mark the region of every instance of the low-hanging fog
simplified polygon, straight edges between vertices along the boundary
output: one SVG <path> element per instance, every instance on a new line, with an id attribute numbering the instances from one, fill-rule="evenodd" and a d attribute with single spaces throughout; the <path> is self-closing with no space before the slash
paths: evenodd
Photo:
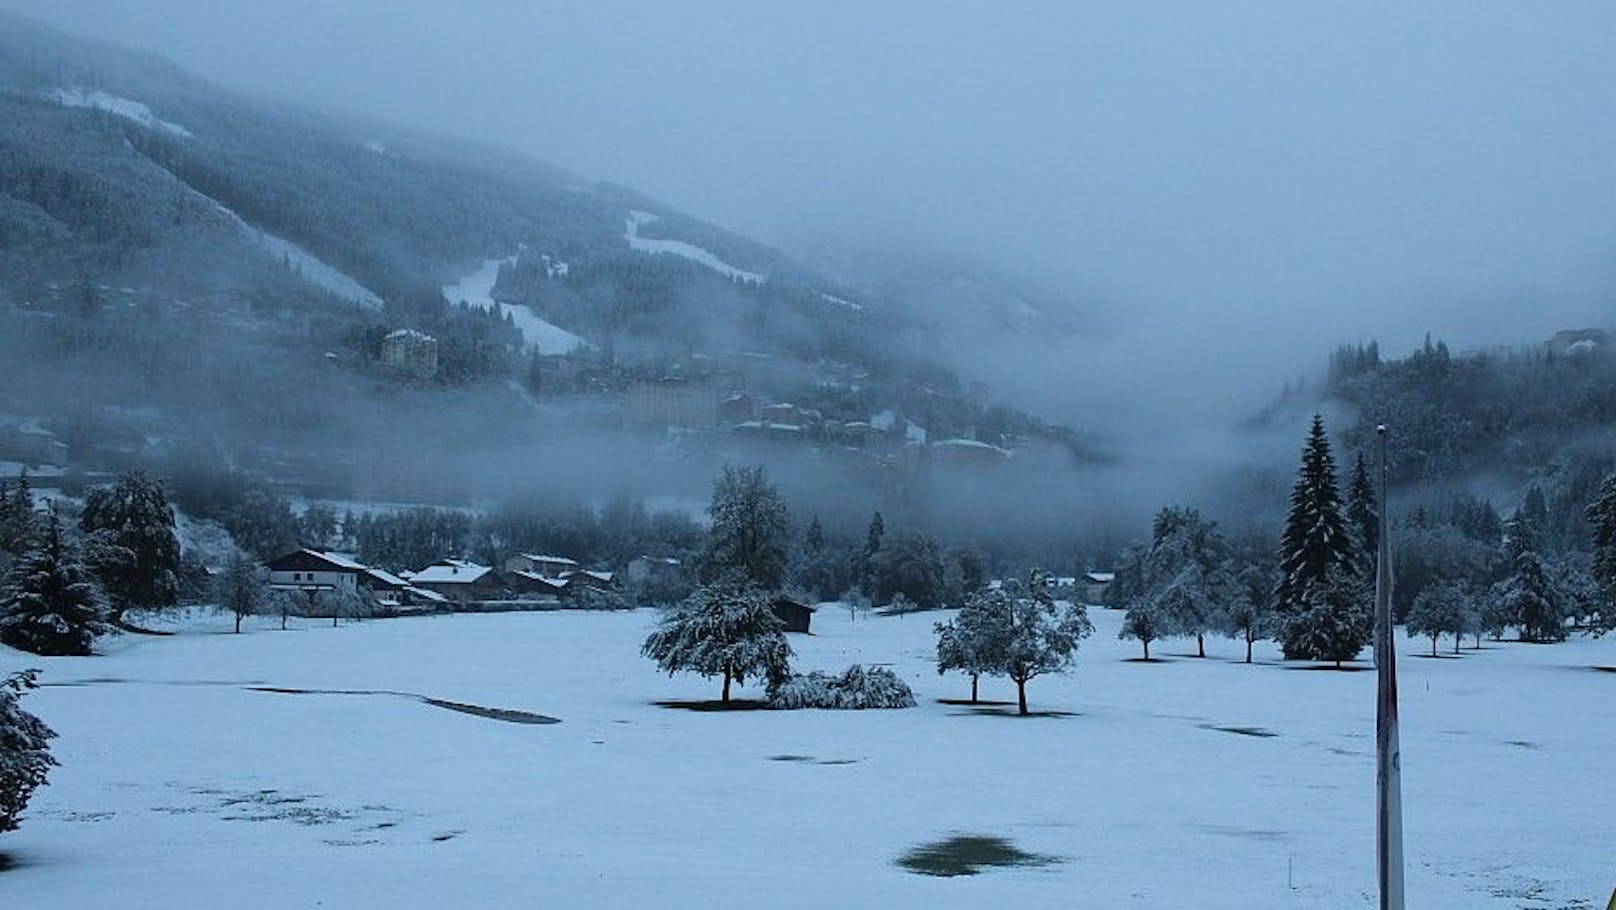
<path id="1" fill-rule="evenodd" d="M 1226 431 L 1270 402 L 1284 383 L 1316 376 L 1336 343 L 1378 339 L 1388 355 L 1406 354 L 1429 332 L 1458 349 L 1537 342 L 1560 329 L 1616 322 L 1616 68 L 1609 63 L 1616 8 L 1607 3 L 1231 4 L 697 3 L 446 3 L 421 0 L 220 4 L 203 0 L 0 0 L 0 5 L 76 33 L 152 50 L 230 89 L 508 146 L 591 178 L 619 183 L 780 249 L 833 276 L 895 288 L 912 269 L 938 277 L 903 304 L 928 316 L 931 351 L 1006 402 L 1103 436 L 1109 449 L 1132 456 L 1128 477 L 1151 486 L 1142 504 L 1102 484 L 1116 511 L 1139 510 L 1194 488 L 1186 467 L 1250 458 L 1249 438 L 1236 450 Z M 1060 324 L 1061 331 L 982 332 L 971 301 L 980 275 L 1002 276 Z M 1289 461 L 1301 427 L 1268 448 Z"/>
<path id="2" fill-rule="evenodd" d="M 1038 351 L 972 350 L 965 337 L 945 339 L 981 374 L 1049 416 L 1125 436 L 1152 436 L 1165 421 L 1235 419 L 1258 407 L 1279 382 L 1312 371 L 1335 341 L 1375 338 L 1400 353 L 1430 331 L 1460 347 L 1538 339 L 1564 326 L 1608 322 L 1616 263 L 1616 68 L 1608 64 L 1616 9 L 1605 3 L 1229 4 L 696 3 L 312 2 L 243 5 L 179 0 L 5 0 L 4 5 L 72 30 L 155 50 L 228 86 L 507 144 L 591 177 L 619 182 L 801 255 L 825 248 L 923 253 L 989 265 L 1040 282 L 1080 311 L 1086 338 Z"/>

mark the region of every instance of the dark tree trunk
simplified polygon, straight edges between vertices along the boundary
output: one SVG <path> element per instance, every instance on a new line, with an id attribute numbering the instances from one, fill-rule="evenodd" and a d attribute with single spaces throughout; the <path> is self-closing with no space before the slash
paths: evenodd
<path id="1" fill-rule="evenodd" d="M 978 701 L 978 683 L 979 679 L 977 674 L 971 674 L 971 695 L 970 700 L 972 704 L 976 704 Z"/>
<path id="2" fill-rule="evenodd" d="M 1205 657 L 1204 644 L 1204 634 L 1198 632 L 1197 637 L 1198 657 L 1203 658 Z"/>
<path id="3" fill-rule="evenodd" d="M 1026 679 L 1017 679 L 1019 714 L 1023 716 L 1028 715 L 1028 706 L 1025 691 Z"/>
<path id="4" fill-rule="evenodd" d="M 1454 652 L 1456 655 L 1460 653 L 1460 648 L 1462 641 L 1462 633 L 1455 633 L 1455 641 Z"/>
<path id="5" fill-rule="evenodd" d="M 1249 664 L 1252 662 L 1253 639 L 1249 633 L 1245 637 L 1246 648 L 1245 657 L 1245 662 Z"/>
<path id="6" fill-rule="evenodd" d="M 281 622 L 280 627 L 283 632 L 287 629 L 287 613 L 283 612 L 280 616 Z"/>
<path id="7" fill-rule="evenodd" d="M 1150 660 L 1149 643 L 1149 639 L 1141 639 L 1143 646 L 1143 650 L 1144 658 L 1146 661 Z"/>
<path id="8" fill-rule="evenodd" d="M 1432 642 L 1431 651 L 1431 656 L 1434 658 L 1438 656 L 1438 635 L 1434 635 L 1430 637 Z"/>
<path id="9" fill-rule="evenodd" d="M 241 630 L 242 615 L 238 613 L 235 617 L 235 634 L 240 634 Z"/>
<path id="10" fill-rule="evenodd" d="M 722 702 L 727 703 L 730 701 L 731 686 L 731 676 L 727 670 L 724 672 L 724 679 L 722 693 Z"/>

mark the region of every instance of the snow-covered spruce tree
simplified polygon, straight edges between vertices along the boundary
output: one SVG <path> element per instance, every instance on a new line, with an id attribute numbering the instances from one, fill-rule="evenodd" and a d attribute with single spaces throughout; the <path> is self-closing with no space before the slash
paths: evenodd
<path id="1" fill-rule="evenodd" d="M 240 634 L 243 618 L 261 614 L 269 607 L 268 587 L 260 577 L 255 564 L 238 552 L 232 555 L 225 568 L 215 581 L 214 595 L 220 610 L 234 615 L 234 631 Z"/>
<path id="2" fill-rule="evenodd" d="M 31 545 L 36 536 L 37 525 L 40 518 L 35 506 L 27 474 L 20 475 L 16 488 L 9 488 L 0 483 L 0 552 L 14 556 L 22 556 Z"/>
<path id="3" fill-rule="evenodd" d="M 1505 580 L 1500 591 L 1501 607 L 1504 615 L 1518 628 L 1520 640 L 1524 642 L 1555 642 L 1564 640 L 1567 633 L 1559 596 L 1550 579 L 1541 559 L 1535 552 L 1524 551 L 1514 559 L 1511 576 Z"/>
<path id="4" fill-rule="evenodd" d="M 1354 659 L 1369 642 L 1372 635 L 1372 594 L 1364 580 L 1350 568 L 1334 568 L 1321 582 L 1311 585 L 1300 609 L 1284 616 L 1281 621 L 1281 640 L 1286 658 L 1333 662 L 1339 668 L 1343 661 Z"/>
<path id="5" fill-rule="evenodd" d="M 671 675 L 677 672 L 693 672 L 705 677 L 723 677 L 722 701 L 729 702 L 732 682 L 744 684 L 747 678 L 760 677 L 771 683 L 789 678 L 791 650 L 784 636 L 782 623 L 774 613 L 767 593 L 728 581 L 698 588 L 686 601 L 665 613 L 654 632 L 644 642 L 641 654 L 656 661 L 659 667 Z"/>
<path id="6" fill-rule="evenodd" d="M 1415 598 L 1405 623 L 1409 634 L 1427 636 L 1431 641 L 1431 656 L 1436 657 L 1440 638 L 1445 635 L 1454 635 L 1456 654 L 1463 636 L 1470 629 L 1471 617 L 1466 603 L 1468 592 L 1462 585 L 1453 583 L 1441 583 L 1428 586 Z"/>
<path id="7" fill-rule="evenodd" d="M 1074 661 L 1079 642 L 1093 633 L 1093 628 L 1082 605 L 1067 603 L 1063 606 L 1057 604 L 1051 592 L 1047 573 L 1035 568 L 1030 574 L 1024 596 L 1013 598 L 1011 604 L 1011 628 L 1006 648 L 1005 674 L 1017 685 L 1019 714 L 1027 715 L 1026 683 L 1039 675 L 1064 672 Z"/>
<path id="8" fill-rule="evenodd" d="M 1377 495 L 1364 454 L 1361 450 L 1356 454 L 1350 475 L 1346 500 L 1346 516 L 1356 537 L 1361 573 L 1367 579 L 1374 579 L 1379 533 L 1379 509 Z"/>
<path id="9" fill-rule="evenodd" d="M 1591 527 L 1593 551 L 1590 569 L 1595 587 L 1588 619 L 1590 631 L 1597 635 L 1616 628 L 1616 473 L 1604 479 L 1598 494 L 1586 509 L 1586 517 Z"/>
<path id="10" fill-rule="evenodd" d="M 95 636 L 106 629 L 102 604 L 94 583 L 63 535 L 58 517 L 53 512 L 45 521 L 39 540 L 31 551 L 11 567 L 0 587 L 0 641 L 17 649 L 48 656 L 88 656 Z"/>
<path id="11" fill-rule="evenodd" d="M 111 601 L 113 623 L 121 623 L 124 613 L 131 609 L 161 609 L 175 604 L 179 587 L 180 552 L 173 511 L 161 484 L 138 470 L 126 474 L 111 486 L 92 489 L 87 495 L 79 525 L 86 535 L 86 556 Z"/>
<path id="12" fill-rule="evenodd" d="M 1321 415 L 1314 415 L 1291 498 L 1279 554 L 1280 576 L 1272 602 L 1282 621 L 1281 628 L 1289 628 L 1291 619 L 1316 608 L 1313 589 L 1329 583 L 1340 589 L 1343 574 L 1358 575 L 1362 562 L 1357 551 L 1357 544 L 1342 513 L 1334 463 Z M 1295 642 L 1288 635 L 1281 641 L 1286 659 L 1307 659 L 1312 654 L 1292 649 Z"/>
<path id="13" fill-rule="evenodd" d="M 715 484 L 708 511 L 712 522 L 708 542 L 699 564 L 701 582 L 711 584 L 727 579 L 735 583 L 771 590 L 778 589 L 784 581 L 788 560 L 789 511 L 778 491 L 769 482 L 762 467 L 725 467 Z"/>
<path id="14" fill-rule="evenodd" d="M 954 619 L 933 626 L 938 635 L 937 652 L 937 668 L 939 675 L 954 669 L 966 673 L 971 679 L 971 703 L 977 703 L 979 678 L 983 675 L 1001 675 L 1006 672 L 1012 613 L 1010 595 L 1001 588 L 984 590 L 970 594 Z"/>
<path id="15" fill-rule="evenodd" d="M 37 670 L 28 670 L 13 674 L 0 681 L 0 834 L 18 828 L 20 816 L 34 791 L 45 783 L 50 768 L 57 764 L 49 750 L 49 740 L 57 735 L 38 718 L 20 707 L 20 699 L 27 691 L 36 687 Z"/>

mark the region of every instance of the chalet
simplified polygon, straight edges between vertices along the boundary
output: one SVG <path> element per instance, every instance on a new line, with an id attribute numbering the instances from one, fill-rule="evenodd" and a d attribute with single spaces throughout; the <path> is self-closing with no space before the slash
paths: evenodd
<path id="1" fill-rule="evenodd" d="M 454 603 L 470 603 L 500 599 L 504 593 L 500 577 L 492 568 L 467 561 L 455 559 L 444 559 L 415 573 L 409 583 L 414 587 L 438 593 Z"/>
<path id="2" fill-rule="evenodd" d="M 298 590 L 307 592 L 334 591 L 357 593 L 361 585 L 361 577 L 371 570 L 345 555 L 304 548 L 268 561 L 265 566 L 269 571 L 269 582 L 272 587 L 279 590 Z"/>
<path id="3" fill-rule="evenodd" d="M 1107 604 L 1111 587 L 1115 579 L 1114 573 L 1090 571 L 1083 576 L 1083 583 L 1086 589 L 1086 603 L 1099 605 Z"/>
<path id="4" fill-rule="evenodd" d="M 511 556 L 505 560 L 503 567 L 507 573 L 532 573 L 548 578 L 559 578 L 569 572 L 579 570 L 579 565 L 575 560 L 556 556 L 523 553 Z"/>
<path id="5" fill-rule="evenodd" d="M 506 586 L 511 594 L 520 598 L 559 598 L 567 592 L 566 582 L 558 578 L 545 576 L 535 572 L 513 571 L 505 573 Z"/>
<path id="6" fill-rule="evenodd" d="M 599 590 L 614 590 L 614 573 L 610 572 L 585 570 L 579 570 L 563 574 L 562 579 L 568 593 L 575 595 L 583 589 L 588 588 Z"/>
<path id="7" fill-rule="evenodd" d="M 365 567 L 359 576 L 358 583 L 361 588 L 367 591 L 379 607 L 396 609 L 408 604 L 411 587 L 405 580 L 383 570 L 372 567 Z"/>
<path id="8" fill-rule="evenodd" d="M 786 632 L 810 633 L 811 617 L 818 609 L 789 597 L 779 596 L 774 599 L 771 605 L 775 616 L 780 619 Z"/>

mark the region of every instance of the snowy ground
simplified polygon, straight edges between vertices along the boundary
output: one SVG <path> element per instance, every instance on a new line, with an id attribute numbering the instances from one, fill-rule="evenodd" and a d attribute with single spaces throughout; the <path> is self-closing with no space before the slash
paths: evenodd
<path id="1" fill-rule="evenodd" d="M 58 730 L 59 767 L 19 831 L 0 837 L 14 867 L 0 874 L 0 907 L 719 907 L 1104 907 L 1333 908 L 1373 906 L 1373 675 L 1236 661 L 1238 646 L 1219 640 L 1206 661 L 1185 657 L 1182 643 L 1164 643 L 1165 663 L 1132 663 L 1133 644 L 1115 641 L 1118 613 L 1099 611 L 1076 674 L 1032 682 L 1033 710 L 1065 713 L 1024 719 L 937 702 L 967 693 L 966 680 L 930 669 L 932 615 L 858 619 L 822 608 L 812 637 L 793 636 L 800 668 L 840 669 L 851 662 L 892 662 L 916 689 L 921 706 L 906 711 L 702 713 L 656 706 L 656 700 L 712 698 L 716 682 L 662 676 L 635 653 L 652 613 L 444 616 L 274 630 L 270 621 L 233 636 L 224 617 L 174 638 L 120 637 L 95 659 L 39 659 L 0 648 L 0 670 L 43 665 L 47 685 L 26 702 Z M 1426 908 L 1602 908 L 1616 870 L 1613 701 L 1616 639 L 1553 646 L 1499 645 L 1455 659 L 1420 658 L 1421 642 L 1402 648 L 1409 905 Z M 910 874 L 893 861 L 912 846 L 955 833 L 997 835 L 1060 863 L 948 879 Z M 559 717 L 557 725 L 511 723 L 433 706 L 408 694 Z M 250 690 L 252 685 L 402 694 L 290 694 Z M 1010 698 L 1007 683 L 986 681 L 984 697 Z"/>
<path id="2" fill-rule="evenodd" d="M 560 355 L 588 345 L 581 337 L 541 319 L 530 307 L 495 301 L 491 295 L 497 280 L 500 265 L 511 260 L 486 260 L 481 267 L 453 284 L 444 286 L 442 290 L 446 299 L 452 303 L 469 305 L 487 309 L 498 308 L 502 314 L 509 314 L 526 342 L 536 347 L 541 355 Z"/>
<path id="3" fill-rule="evenodd" d="M 135 122 L 152 129 L 158 129 L 183 138 L 192 138 L 192 133 L 180 125 L 157 118 L 146 104 L 111 94 L 104 91 L 79 87 L 53 89 L 46 92 L 46 96 L 68 107 L 89 108 L 101 110 Z"/>

